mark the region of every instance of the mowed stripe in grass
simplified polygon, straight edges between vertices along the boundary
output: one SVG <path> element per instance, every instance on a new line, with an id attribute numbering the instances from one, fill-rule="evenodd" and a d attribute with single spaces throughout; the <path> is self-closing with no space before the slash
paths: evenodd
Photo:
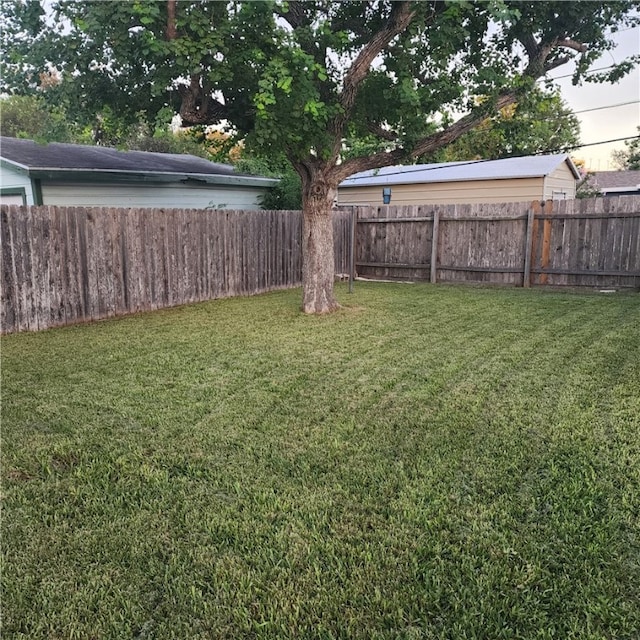
<path id="1" fill-rule="evenodd" d="M 605 295 L 459 287 L 357 283 L 354 296 L 339 288 L 344 310 L 324 318 L 299 314 L 299 290 L 221 301 L 71 328 L 2 338 L 3 523 L 3 638 L 635 638 L 640 627 L 640 299 L 637 294 Z"/>

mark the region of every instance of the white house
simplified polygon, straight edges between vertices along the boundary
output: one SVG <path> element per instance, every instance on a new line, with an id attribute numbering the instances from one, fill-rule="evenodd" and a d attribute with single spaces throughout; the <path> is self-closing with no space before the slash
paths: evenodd
<path id="1" fill-rule="evenodd" d="M 260 196 L 277 183 L 276 179 L 237 173 L 232 166 L 213 162 L 191 155 L 118 150 L 104 147 L 56 143 L 42 145 L 30 140 L 0 137 L 0 203 L 38 205 L 137 207 L 170 208 L 207 208 L 260 209 Z"/>

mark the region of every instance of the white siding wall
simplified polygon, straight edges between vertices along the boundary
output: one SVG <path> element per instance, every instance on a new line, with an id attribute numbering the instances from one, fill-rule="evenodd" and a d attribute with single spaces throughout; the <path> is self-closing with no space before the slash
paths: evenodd
<path id="1" fill-rule="evenodd" d="M 43 203 L 51 205 L 174 208 L 217 208 L 240 209 L 259 209 L 259 197 L 266 190 L 258 187 L 224 187 L 216 185 L 200 186 L 165 184 L 147 184 L 143 185 L 121 184 L 48 184 L 43 181 L 42 187 Z"/>
<path id="2" fill-rule="evenodd" d="M 544 199 L 575 199 L 576 187 L 576 181 L 572 172 L 565 162 L 553 172 L 545 179 L 545 188 Z"/>
<path id="3" fill-rule="evenodd" d="M 0 189 L 7 189 L 24 188 L 26 195 L 26 204 L 33 205 L 34 201 L 31 182 L 29 178 L 23 174 L 12 170 L 8 167 L 0 166 Z M 1 203 L 9 203 L 9 199 L 0 199 Z M 11 203 L 16 202 L 12 198 Z M 23 204 L 21 200 L 19 204 Z"/>

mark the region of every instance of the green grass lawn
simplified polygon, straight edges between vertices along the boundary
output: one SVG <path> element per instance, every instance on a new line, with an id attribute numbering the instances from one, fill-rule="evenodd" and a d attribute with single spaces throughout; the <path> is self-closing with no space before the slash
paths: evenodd
<path id="1" fill-rule="evenodd" d="M 640 296 L 356 282 L 356 294 L 337 288 L 345 309 L 328 317 L 306 317 L 299 312 L 300 291 L 218 301 L 122 319 L 2 338 L 3 638 L 269 638 L 638 639 L 640 627 Z"/>

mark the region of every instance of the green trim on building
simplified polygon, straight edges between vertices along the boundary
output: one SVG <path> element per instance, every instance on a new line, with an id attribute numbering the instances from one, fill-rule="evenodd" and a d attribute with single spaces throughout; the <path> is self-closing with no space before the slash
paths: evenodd
<path id="1" fill-rule="evenodd" d="M 22 165 L 11 161 L 4 158 L 0 158 L 0 166 L 10 169 L 17 173 L 24 175 L 29 175 L 29 169 Z"/>
<path id="2" fill-rule="evenodd" d="M 33 178 L 31 180 L 33 197 L 34 199 L 34 205 L 38 206 L 43 205 L 43 199 L 41 181 L 42 180 Z"/>
<path id="3" fill-rule="evenodd" d="M 139 184 L 170 183 L 188 185 L 210 185 L 250 187 L 260 187 L 265 188 L 273 186 L 278 183 L 278 179 L 255 176 L 240 176 L 151 172 L 136 172 L 109 170 L 30 169 L 27 174 L 32 178 L 38 178 L 46 182 L 65 183 L 113 183 L 128 184 L 135 183 Z"/>
<path id="4" fill-rule="evenodd" d="M 9 187 L 5 188 L 0 188 L 0 196 L 4 196 L 19 195 L 22 197 L 22 204 L 25 205 L 27 204 L 27 200 L 26 189 L 23 187 Z"/>

